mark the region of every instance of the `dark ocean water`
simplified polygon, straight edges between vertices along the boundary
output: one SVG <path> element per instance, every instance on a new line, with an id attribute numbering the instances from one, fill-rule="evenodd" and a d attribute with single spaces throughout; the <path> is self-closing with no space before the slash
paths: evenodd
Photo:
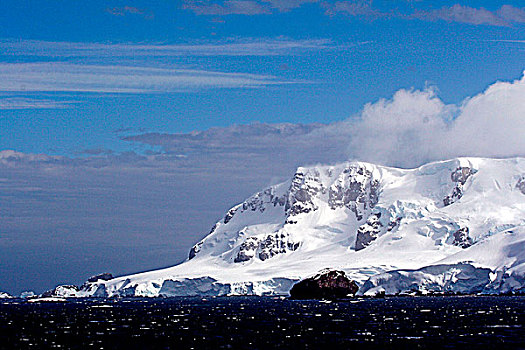
<path id="1" fill-rule="evenodd" d="M 22 300 L 0 301 L 0 349 L 49 348 L 104 349 L 205 349 L 234 348 L 260 349 L 275 348 L 316 349 L 349 348 L 378 349 L 401 348 L 456 348 L 473 349 L 481 346 L 485 349 L 525 349 L 525 297 L 405 297 L 378 299 L 358 299 L 328 303 L 316 301 L 297 301 L 268 298 L 246 297 L 198 298 L 74 300 L 63 303 L 28 303 Z"/>

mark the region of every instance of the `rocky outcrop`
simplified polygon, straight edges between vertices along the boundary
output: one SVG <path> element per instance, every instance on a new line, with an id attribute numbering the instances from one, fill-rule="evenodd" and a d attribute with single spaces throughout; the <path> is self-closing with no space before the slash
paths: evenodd
<path id="1" fill-rule="evenodd" d="M 458 200 L 463 196 L 463 192 L 464 186 L 466 182 L 472 175 L 476 173 L 476 170 L 469 167 L 459 167 L 454 170 L 451 174 L 451 180 L 455 183 L 455 187 L 453 189 L 451 194 L 446 196 L 443 201 L 444 207 L 454 203 Z"/>
<path id="2" fill-rule="evenodd" d="M 361 225 L 358 229 L 356 239 L 355 250 L 358 251 L 363 249 L 369 245 L 373 241 L 377 238 L 381 231 L 383 227 L 383 225 L 380 220 L 381 216 L 381 213 L 375 213 L 370 216 L 367 220 L 365 224 Z"/>
<path id="3" fill-rule="evenodd" d="M 298 250 L 299 244 L 292 241 L 289 235 L 282 232 L 277 232 L 268 235 L 261 239 L 257 237 L 249 237 L 239 246 L 239 250 L 234 259 L 236 263 L 249 261 L 256 257 L 262 261 L 266 260 L 276 255 Z"/>
<path id="4" fill-rule="evenodd" d="M 266 210 L 267 205 L 276 206 L 281 206 L 285 205 L 286 201 L 286 196 L 276 196 L 273 188 L 268 188 L 263 191 L 257 193 L 244 202 L 243 202 L 241 206 L 242 208 L 241 212 L 247 211 L 247 210 L 263 212 Z"/>
<path id="5" fill-rule="evenodd" d="M 331 209 L 345 207 L 353 211 L 356 216 L 357 220 L 362 220 L 367 210 L 372 208 L 377 204 L 379 197 L 379 181 L 372 178 L 372 171 L 361 165 L 352 165 L 345 169 L 335 183 L 330 187 L 328 203 Z"/>
<path id="6" fill-rule="evenodd" d="M 104 281 L 108 281 L 114 278 L 112 274 L 110 273 L 102 273 L 88 278 L 87 282 L 94 283 L 92 282 L 96 282 L 100 280 Z"/>
<path id="7" fill-rule="evenodd" d="M 312 278 L 307 278 L 295 284 L 290 291 L 291 298 L 296 299 L 336 299 L 349 297 L 355 295 L 359 288 L 355 282 L 349 279 L 343 271 L 325 269 Z"/>
<path id="8" fill-rule="evenodd" d="M 317 210 L 317 206 L 314 204 L 313 199 L 319 192 L 325 191 L 325 189 L 319 181 L 319 174 L 314 171 L 313 175 L 309 172 L 305 172 L 298 170 L 293 178 L 289 189 L 285 207 L 285 209 L 287 216 L 295 216 L 299 214 L 306 213 Z M 294 223 L 293 220 L 288 220 L 287 223 Z"/>
<path id="9" fill-rule="evenodd" d="M 189 255 L 189 260 L 193 259 L 196 255 L 201 249 L 203 244 L 203 242 L 201 241 L 193 246 L 190 250 Z"/>
<path id="10" fill-rule="evenodd" d="M 382 234 L 392 231 L 398 227 L 401 221 L 401 217 L 396 217 L 395 208 L 392 207 L 388 210 L 382 210 L 382 208 L 375 208 L 380 210 L 370 215 L 365 223 L 360 226 L 357 231 L 356 237 L 355 250 L 358 251 L 367 247 Z"/>
<path id="11" fill-rule="evenodd" d="M 259 239 L 256 237 L 249 237 L 240 245 L 239 250 L 234 260 L 235 263 L 245 262 L 250 260 L 254 257 L 259 246 Z"/>
<path id="12" fill-rule="evenodd" d="M 516 188 L 521 191 L 521 193 L 525 195 L 525 176 L 522 176 L 518 181 L 516 185 Z"/>
<path id="13" fill-rule="evenodd" d="M 453 245 L 458 246 L 464 249 L 470 247 L 473 243 L 472 239 L 469 236 L 469 229 L 468 227 L 464 227 L 457 230 L 457 231 L 453 233 L 453 237 L 454 239 L 452 243 Z"/>
<path id="14" fill-rule="evenodd" d="M 288 234 L 280 233 L 278 232 L 273 234 L 268 235 L 264 240 L 260 242 L 259 248 L 260 250 L 258 255 L 260 260 L 265 260 L 270 258 L 276 255 L 286 253 L 290 251 L 294 251 L 298 249 L 300 243 L 292 242 Z"/>

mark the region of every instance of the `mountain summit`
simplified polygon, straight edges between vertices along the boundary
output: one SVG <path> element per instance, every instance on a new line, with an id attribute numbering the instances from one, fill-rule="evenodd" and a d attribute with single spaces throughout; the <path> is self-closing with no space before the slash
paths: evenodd
<path id="1" fill-rule="evenodd" d="M 360 286 L 358 294 L 418 292 L 502 293 L 523 291 L 525 287 L 525 158 L 504 159 L 459 158 L 452 160 L 430 163 L 415 169 L 400 169 L 360 162 L 348 162 L 331 166 L 300 167 L 289 181 L 264 189 L 228 211 L 207 236 L 190 250 L 187 261 L 169 268 L 106 280 L 90 281 L 82 287 L 78 295 L 110 296 L 247 295 L 287 294 L 295 282 L 326 268 L 342 270 Z"/>

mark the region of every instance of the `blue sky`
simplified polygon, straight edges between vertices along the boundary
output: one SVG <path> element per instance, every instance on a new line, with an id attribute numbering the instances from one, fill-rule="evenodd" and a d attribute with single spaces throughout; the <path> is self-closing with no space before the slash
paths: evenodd
<path id="1" fill-rule="evenodd" d="M 294 167 L 316 162 L 332 162 L 355 158 L 402 166 L 414 166 L 426 161 L 459 155 L 525 156 L 525 146 L 520 142 L 523 74 L 525 67 L 525 7 L 521 1 L 331 1 L 302 0 L 160 1 L 7 1 L 0 4 L 0 153 L 0 289 L 15 293 L 32 288 L 40 291 L 60 283 L 80 283 L 87 275 L 107 270 L 120 274 L 169 265 L 182 260 L 193 243 L 202 237 L 223 212 L 249 194 L 292 174 Z M 433 138 L 433 134 L 443 135 L 442 139 L 468 134 L 459 126 L 477 124 L 477 136 L 491 130 L 502 146 L 495 148 L 479 142 L 450 149 Z M 507 88 L 509 100 L 503 106 L 488 103 L 488 86 Z M 484 106 L 482 116 L 470 111 L 477 100 Z M 502 121 L 495 118 L 506 105 L 509 117 Z M 374 130 L 382 122 L 393 127 Z"/>

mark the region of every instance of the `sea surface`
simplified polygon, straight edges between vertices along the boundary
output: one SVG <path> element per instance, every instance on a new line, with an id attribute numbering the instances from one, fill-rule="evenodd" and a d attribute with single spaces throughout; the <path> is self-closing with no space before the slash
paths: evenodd
<path id="1" fill-rule="evenodd" d="M 81 299 L 58 303 L 29 303 L 23 300 L 0 300 L 0 349 L 37 349 L 60 348 L 83 349 L 215 349 L 227 348 L 238 349 L 336 349 L 452 348 L 475 349 L 525 349 L 525 297 L 493 296 L 463 297 L 404 297 L 373 299 L 354 299 L 335 302 L 297 301 L 280 298 L 258 297 L 119 299 Z"/>

